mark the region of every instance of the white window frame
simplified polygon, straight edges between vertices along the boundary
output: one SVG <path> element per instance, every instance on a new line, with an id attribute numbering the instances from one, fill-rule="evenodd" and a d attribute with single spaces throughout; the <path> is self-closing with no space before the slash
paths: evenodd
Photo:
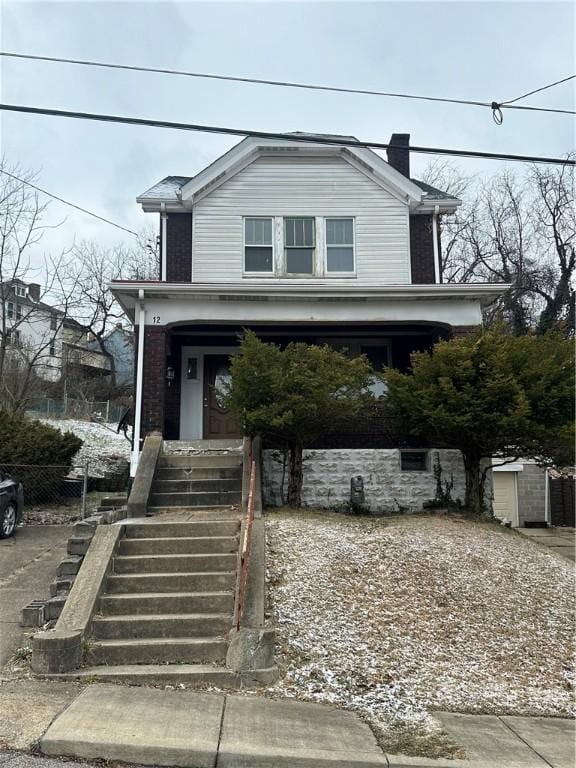
<path id="1" fill-rule="evenodd" d="M 282 259 L 282 271 L 281 276 L 286 279 L 309 279 L 318 277 L 319 228 L 318 227 L 318 217 L 314 215 L 297 215 L 285 215 L 281 217 Z M 285 223 L 286 219 L 309 219 L 313 221 L 314 244 L 312 259 L 312 271 L 303 273 L 287 272 L 287 251 L 289 248 L 294 250 L 303 249 L 309 249 L 309 246 L 286 246 L 286 232 Z"/>
<path id="2" fill-rule="evenodd" d="M 275 216 L 265 215 L 246 215 L 242 217 L 242 233 L 243 237 L 242 258 L 242 264 L 243 276 L 254 278 L 268 278 L 276 275 L 277 256 L 276 258 Z M 272 269 L 269 271 L 250 271 L 246 270 L 246 230 L 246 220 L 271 220 L 272 230 L 271 242 L 270 246 L 272 249 Z M 259 247 L 257 246 L 249 245 L 248 247 Z M 269 246 L 260 246 L 264 248 Z"/>
<path id="3" fill-rule="evenodd" d="M 27 291 L 25 286 L 17 285 L 15 287 L 15 293 L 17 297 L 25 298 L 27 295 Z"/>
<path id="4" fill-rule="evenodd" d="M 324 234 L 324 275 L 328 278 L 336 278 L 356 277 L 357 273 L 356 244 L 356 218 L 353 216 L 332 216 L 324 217 L 323 236 Z M 353 258 L 353 271 L 328 271 L 328 251 L 330 247 L 327 242 L 327 222 L 333 220 L 352 220 L 352 230 L 353 238 L 352 242 Z"/>
<path id="5" fill-rule="evenodd" d="M 15 315 L 15 306 L 14 302 L 8 301 L 7 304 L 7 318 L 10 319 L 14 319 Z"/>

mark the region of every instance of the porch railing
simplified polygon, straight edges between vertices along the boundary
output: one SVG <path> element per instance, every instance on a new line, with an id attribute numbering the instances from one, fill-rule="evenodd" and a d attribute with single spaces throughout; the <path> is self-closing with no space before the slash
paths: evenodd
<path id="1" fill-rule="evenodd" d="M 240 553 L 239 578 L 236 619 L 236 629 L 239 630 L 245 607 L 248 575 L 251 551 L 252 529 L 254 517 L 256 475 L 256 463 L 254 459 L 251 459 L 250 477 L 246 516 L 244 523 Z"/>

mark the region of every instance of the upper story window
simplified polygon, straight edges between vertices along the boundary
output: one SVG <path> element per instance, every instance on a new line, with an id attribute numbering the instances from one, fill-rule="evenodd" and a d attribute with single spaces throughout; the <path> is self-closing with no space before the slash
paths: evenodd
<path id="1" fill-rule="evenodd" d="M 17 285 L 16 284 L 15 289 L 16 296 L 21 297 L 26 297 L 27 293 L 26 286 Z"/>
<path id="2" fill-rule="evenodd" d="M 14 306 L 13 302 L 7 302 L 7 316 L 9 319 L 13 319 L 14 315 Z"/>
<path id="3" fill-rule="evenodd" d="M 315 257 L 315 221 L 313 217 L 293 217 L 284 219 L 285 251 L 285 257 L 286 261 L 285 270 L 287 274 L 313 274 Z"/>
<path id="4" fill-rule="evenodd" d="M 245 218 L 244 223 L 244 272 L 271 273 L 274 269 L 273 226 L 273 218 Z"/>
<path id="5" fill-rule="evenodd" d="M 354 222 L 352 218 L 330 218 L 326 220 L 326 271 L 329 273 L 354 273 L 355 269 L 354 240 Z"/>
<path id="6" fill-rule="evenodd" d="M 22 307 L 20 304 L 17 304 L 16 307 L 16 317 L 18 320 L 22 319 L 23 314 Z"/>
<path id="7" fill-rule="evenodd" d="M 56 315 L 52 314 L 50 316 L 50 330 L 56 330 L 57 328 L 57 319 Z"/>

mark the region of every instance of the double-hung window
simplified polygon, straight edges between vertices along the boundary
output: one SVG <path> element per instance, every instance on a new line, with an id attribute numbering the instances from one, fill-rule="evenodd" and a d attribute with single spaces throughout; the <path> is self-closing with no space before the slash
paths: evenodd
<path id="1" fill-rule="evenodd" d="M 273 218 L 244 218 L 244 273 L 272 273 L 274 269 L 273 224 Z"/>
<path id="2" fill-rule="evenodd" d="M 290 217 L 284 219 L 285 273 L 290 274 L 314 274 L 315 246 L 315 221 L 313 217 Z"/>
<path id="3" fill-rule="evenodd" d="M 14 318 L 14 303 L 12 302 L 8 302 L 7 305 L 7 316 L 10 320 Z"/>
<path id="4" fill-rule="evenodd" d="M 328 218 L 326 221 L 326 271 L 329 273 L 354 273 L 355 269 L 354 244 L 354 222 L 352 218 Z"/>

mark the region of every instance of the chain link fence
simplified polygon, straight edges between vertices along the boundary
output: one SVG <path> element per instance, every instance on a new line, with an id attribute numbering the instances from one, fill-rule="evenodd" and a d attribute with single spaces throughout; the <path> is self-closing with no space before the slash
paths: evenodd
<path id="1" fill-rule="evenodd" d="M 56 399 L 44 397 L 33 400 L 30 404 L 28 410 L 32 415 L 60 419 L 74 419 L 117 424 L 126 411 L 126 406 L 116 404 L 109 401 L 90 401 L 71 398 Z"/>
<path id="2" fill-rule="evenodd" d="M 68 524 L 84 518 L 94 512 L 100 505 L 103 498 L 119 493 L 100 490 L 90 474 L 90 464 L 79 464 L 71 466 L 18 464 L 0 463 L 0 475 L 4 480 L 8 478 L 22 485 L 23 495 L 23 521 L 27 524 Z"/>

